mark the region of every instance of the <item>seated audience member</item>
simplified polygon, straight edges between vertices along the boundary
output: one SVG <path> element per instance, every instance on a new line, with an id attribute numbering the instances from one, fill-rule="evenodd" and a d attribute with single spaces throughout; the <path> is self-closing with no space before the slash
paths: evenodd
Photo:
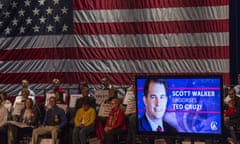
<path id="1" fill-rule="evenodd" d="M 240 74 L 238 74 L 237 78 L 238 84 L 234 86 L 234 89 L 236 93 L 236 95 L 240 96 Z"/>
<path id="2" fill-rule="evenodd" d="M 230 100 L 233 100 L 236 96 L 235 90 L 232 88 L 231 87 L 228 91 L 228 95 L 224 98 L 224 108 L 226 108 Z"/>
<path id="3" fill-rule="evenodd" d="M 88 97 L 90 106 L 95 109 L 96 107 L 96 99 L 92 96 L 89 94 L 89 88 L 85 86 L 84 85 L 81 89 L 81 91 L 82 97 L 77 99 L 75 106 L 75 109 L 74 116 L 75 114 L 79 108 L 81 108 L 83 103 L 83 99 L 86 97 Z"/>
<path id="4" fill-rule="evenodd" d="M 61 92 L 63 95 L 65 92 L 65 90 L 61 88 L 60 87 L 60 80 L 55 78 L 54 78 L 52 82 L 53 89 L 54 90 L 49 93 L 55 93 L 57 91 Z"/>
<path id="5" fill-rule="evenodd" d="M 19 138 L 19 137 L 22 133 L 21 132 L 25 133 L 29 133 L 30 136 L 32 132 L 32 129 L 38 126 L 40 119 L 40 115 L 39 110 L 35 107 L 34 107 L 32 99 L 28 98 L 25 101 L 23 110 L 22 110 L 19 118 L 19 122 L 25 123 L 26 124 L 30 126 L 28 127 L 22 128 L 17 126 L 17 125 L 10 124 L 9 127 L 9 143 L 12 144 L 16 144 L 18 142 Z"/>
<path id="6" fill-rule="evenodd" d="M 51 133 L 52 143 L 53 144 L 55 144 L 58 136 L 58 134 L 61 130 L 67 123 L 67 121 L 65 113 L 63 109 L 59 108 L 56 104 L 56 98 L 54 97 L 50 97 L 49 100 L 50 107 L 45 114 L 43 122 L 41 126 L 33 130 L 32 135 L 32 144 L 37 144 L 38 140 L 38 136 L 41 135 L 48 133 Z"/>
<path id="7" fill-rule="evenodd" d="M 29 96 L 35 96 L 35 94 L 29 87 L 29 82 L 25 79 L 23 80 L 22 81 L 22 88 L 20 92 L 18 94 L 20 97 L 22 94 L 22 90 L 24 89 L 28 89 L 29 91 Z"/>
<path id="8" fill-rule="evenodd" d="M 65 104 L 63 96 L 63 93 L 59 92 L 60 91 L 55 91 L 56 104 Z"/>
<path id="9" fill-rule="evenodd" d="M 59 105 L 57 106 L 61 108 L 65 111 L 67 119 L 68 120 L 72 119 L 71 118 L 71 116 L 69 112 L 68 106 L 64 100 L 63 95 L 61 92 L 57 91 L 55 92 L 56 104 Z"/>
<path id="10" fill-rule="evenodd" d="M 53 94 L 55 94 L 50 96 L 54 96 L 56 99 L 56 104 L 66 104 L 64 94 L 66 93 L 62 93 L 65 91 L 62 89 L 54 88 L 54 90 L 49 93 Z M 48 102 L 49 97 L 47 97 L 45 101 L 45 109 L 46 111 L 49 107 L 49 102 L 48 104 L 49 100 Z"/>
<path id="11" fill-rule="evenodd" d="M 230 100 L 228 103 L 228 107 L 225 111 L 224 109 L 224 117 L 228 117 L 235 113 L 236 111 L 235 104 L 234 100 Z"/>
<path id="12" fill-rule="evenodd" d="M 82 107 L 78 109 L 78 110 L 74 118 L 74 125 L 73 134 L 72 141 L 73 139 L 73 144 L 79 144 L 79 142 L 82 144 L 86 144 L 87 135 L 94 131 L 95 130 L 94 127 L 95 126 L 94 124 L 96 116 L 96 114 L 95 109 L 90 106 L 90 102 L 88 97 L 84 97 L 83 99 L 82 97 Z"/>
<path id="13" fill-rule="evenodd" d="M 2 103 L 8 111 L 10 114 L 12 110 L 12 105 L 11 100 L 10 102 L 7 98 L 7 93 L 3 91 L 1 91 L 0 94 L 0 98 L 2 99 Z"/>
<path id="14" fill-rule="evenodd" d="M 228 91 L 233 93 L 231 93 L 232 97 L 231 95 L 231 100 L 233 100 L 235 104 L 234 105 L 236 109 L 234 113 L 232 113 L 229 117 L 224 120 L 224 125 L 226 129 L 225 132 L 226 132 L 225 136 L 230 136 L 231 128 L 235 126 L 239 123 L 240 119 L 240 98 L 236 96 L 235 92 L 236 91 L 232 88 Z"/>
<path id="15" fill-rule="evenodd" d="M 113 99 L 117 98 L 117 90 L 114 88 L 113 88 L 109 89 L 109 91 L 108 99 L 107 99 L 103 102 L 106 104 L 110 104 L 112 100 Z"/>
<path id="16" fill-rule="evenodd" d="M 113 86 L 111 85 L 109 77 L 105 76 L 102 78 L 102 82 L 103 88 L 101 89 L 107 90 L 113 88 Z"/>
<path id="17" fill-rule="evenodd" d="M 7 110 L 2 103 L 2 99 L 0 97 L 0 138 L 1 144 L 6 144 L 7 142 L 7 127 L 5 126 L 8 118 L 8 112 Z"/>
<path id="18" fill-rule="evenodd" d="M 64 89 L 60 88 L 60 80 L 56 78 L 55 77 L 52 81 L 52 85 L 53 89 L 48 92 L 47 93 L 47 97 L 45 101 L 45 108 L 47 109 L 49 104 L 48 103 L 48 97 L 49 99 L 48 94 L 51 94 L 51 97 L 53 93 L 55 97 L 57 95 L 55 94 L 59 92 L 62 93 L 63 97 L 63 101 L 65 102 L 66 101 L 65 97 L 66 99 L 65 94 L 66 94 Z"/>
<path id="19" fill-rule="evenodd" d="M 112 100 L 117 98 L 117 94 L 115 89 L 114 88 L 110 88 L 112 89 L 109 89 L 109 93 L 108 97 L 104 102 L 104 104 L 111 104 L 111 102 Z M 106 122 L 107 118 L 108 117 L 104 117 L 100 116 L 99 118 L 103 126 Z M 99 108 L 96 109 L 100 109 L 101 105 L 100 104 Z M 120 104 L 119 107 L 121 106 Z"/>
<path id="20" fill-rule="evenodd" d="M 79 83 L 79 94 L 83 93 L 82 92 L 82 89 L 85 87 L 89 88 L 87 82 L 83 81 Z"/>
<path id="21" fill-rule="evenodd" d="M 22 95 L 16 97 L 15 101 L 14 102 L 13 108 L 15 108 L 16 103 L 19 103 L 20 101 L 20 103 L 25 101 L 27 98 L 31 98 L 32 99 L 34 104 L 35 104 L 35 97 L 33 96 L 29 96 L 30 91 L 28 89 L 24 88 L 22 90 Z"/>
<path id="22" fill-rule="evenodd" d="M 111 110 L 107 119 L 104 129 L 104 144 L 112 144 L 116 143 L 115 140 L 118 134 L 120 134 L 126 131 L 126 124 L 125 115 L 123 109 L 120 108 L 120 103 L 119 99 L 115 98 L 116 99 L 112 99 L 111 104 Z"/>

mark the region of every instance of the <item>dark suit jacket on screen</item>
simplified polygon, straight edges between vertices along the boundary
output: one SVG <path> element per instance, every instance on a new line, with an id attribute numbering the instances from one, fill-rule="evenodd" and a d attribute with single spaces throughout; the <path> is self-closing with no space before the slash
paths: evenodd
<path id="1" fill-rule="evenodd" d="M 144 131 L 149 132 L 153 131 L 149 122 L 146 116 L 147 115 L 143 115 L 138 121 L 138 130 L 144 132 Z M 176 133 L 177 131 L 174 127 L 170 126 L 167 122 L 163 121 L 164 130 L 165 130 L 164 132 Z"/>

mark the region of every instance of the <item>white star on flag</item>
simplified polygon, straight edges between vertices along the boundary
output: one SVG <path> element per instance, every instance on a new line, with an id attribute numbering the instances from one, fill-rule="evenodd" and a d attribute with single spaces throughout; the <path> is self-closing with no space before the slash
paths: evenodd
<path id="1" fill-rule="evenodd" d="M 45 1 L 46 0 L 38 0 L 40 6 L 43 5 L 44 5 Z"/>
<path id="2" fill-rule="evenodd" d="M 39 15 L 39 12 L 40 10 L 36 8 L 33 10 L 34 15 Z"/>
<path id="3" fill-rule="evenodd" d="M 52 25 L 48 25 L 47 28 L 48 32 L 52 32 L 53 30 L 53 26 Z"/>
<path id="4" fill-rule="evenodd" d="M 35 32 L 39 32 L 40 27 L 36 25 L 33 27 L 34 31 Z"/>
<path id="5" fill-rule="evenodd" d="M 32 20 L 29 16 L 26 20 L 26 24 L 31 24 L 32 22 Z"/>
<path id="6" fill-rule="evenodd" d="M 24 33 L 25 31 L 25 27 L 21 26 L 20 29 L 20 33 Z"/>
<path id="7" fill-rule="evenodd" d="M 62 12 L 62 14 L 67 14 L 68 9 L 64 6 L 61 10 Z"/>
<path id="8" fill-rule="evenodd" d="M 57 14 L 54 18 L 55 22 L 59 22 L 60 20 L 60 18 Z"/>
<path id="9" fill-rule="evenodd" d="M 12 21 L 12 25 L 15 25 L 16 26 L 18 22 L 18 21 L 15 17 Z"/>
<path id="10" fill-rule="evenodd" d="M 47 14 L 52 14 L 53 10 L 52 8 L 48 7 L 46 10 Z"/>
<path id="11" fill-rule="evenodd" d="M 22 9 L 21 9 L 18 11 L 19 15 L 20 16 L 24 16 L 25 11 Z"/>
<path id="12" fill-rule="evenodd" d="M 29 7 L 27 6 L 31 7 L 30 6 L 31 1 L 27 0 L 24 1 L 26 7 Z"/>
<path id="13" fill-rule="evenodd" d="M 46 20 L 46 18 L 42 16 L 41 15 L 40 22 L 42 24 L 44 24 Z"/>
<path id="14" fill-rule="evenodd" d="M 5 30 L 5 34 L 10 34 L 11 30 L 8 26 Z"/>

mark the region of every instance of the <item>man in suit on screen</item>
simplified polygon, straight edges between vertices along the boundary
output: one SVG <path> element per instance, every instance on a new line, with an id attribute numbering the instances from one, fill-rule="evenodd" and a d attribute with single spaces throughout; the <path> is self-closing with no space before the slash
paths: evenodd
<path id="1" fill-rule="evenodd" d="M 165 114 L 168 101 L 167 90 L 167 86 L 165 81 L 160 79 L 147 79 L 144 85 L 144 92 L 143 101 L 146 108 L 146 111 L 144 115 L 139 119 L 138 124 L 138 130 L 141 131 L 161 132 L 176 132 L 176 129 L 171 126 L 165 121 L 164 120 L 164 116 Z"/>

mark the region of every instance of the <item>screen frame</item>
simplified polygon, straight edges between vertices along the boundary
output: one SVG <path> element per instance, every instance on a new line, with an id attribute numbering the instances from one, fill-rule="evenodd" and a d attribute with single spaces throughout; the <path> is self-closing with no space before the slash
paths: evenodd
<path id="1" fill-rule="evenodd" d="M 142 76 L 135 76 L 135 89 L 136 107 L 136 134 L 139 135 L 154 135 L 168 137 L 183 137 L 198 138 L 202 137 L 203 138 L 214 138 L 223 136 L 224 133 L 223 128 L 224 130 L 223 105 L 223 77 L 220 75 L 178 75 L 170 76 L 160 75 L 148 76 L 144 76 L 140 75 Z M 138 100 L 142 98 L 138 98 L 138 83 L 137 83 L 139 79 L 151 79 L 149 78 L 166 79 L 208 79 L 219 79 L 220 81 L 220 87 L 219 85 L 220 91 L 220 117 L 221 125 L 220 123 L 221 128 L 220 133 L 198 133 L 180 132 L 173 133 L 163 132 L 145 131 L 139 131 L 138 127 L 139 123 L 138 120 L 139 120 L 138 116 L 139 112 L 139 109 Z"/>

